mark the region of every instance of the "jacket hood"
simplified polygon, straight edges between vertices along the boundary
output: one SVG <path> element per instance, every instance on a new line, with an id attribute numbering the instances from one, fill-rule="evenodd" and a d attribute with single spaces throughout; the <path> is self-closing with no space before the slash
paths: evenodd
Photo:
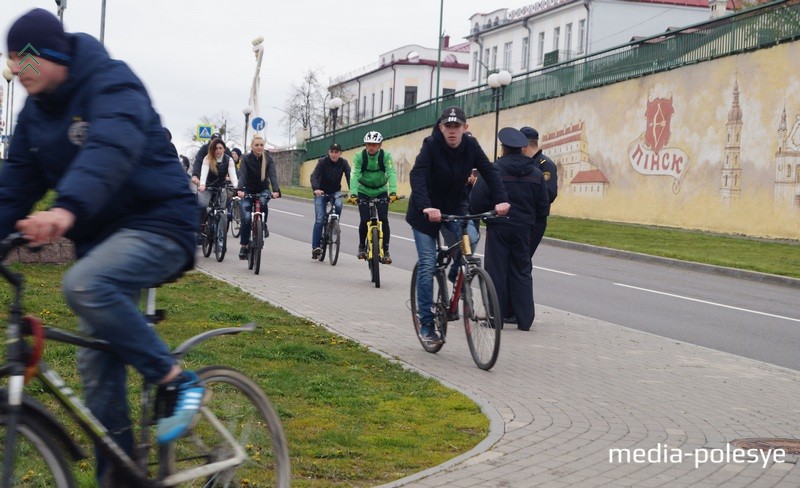
<path id="1" fill-rule="evenodd" d="M 73 54 L 68 66 L 68 78 L 52 92 L 34 97 L 42 110 L 51 111 L 63 106 L 71 98 L 71 94 L 77 90 L 86 80 L 89 75 L 99 70 L 103 69 L 104 65 L 112 61 L 108 53 L 101 43 L 91 36 L 83 33 L 68 34 Z"/>
<path id="2" fill-rule="evenodd" d="M 535 167 L 532 159 L 522 154 L 509 154 L 498 159 L 498 164 L 500 164 L 505 172 L 510 175 L 520 177 L 529 175 L 533 172 Z"/>

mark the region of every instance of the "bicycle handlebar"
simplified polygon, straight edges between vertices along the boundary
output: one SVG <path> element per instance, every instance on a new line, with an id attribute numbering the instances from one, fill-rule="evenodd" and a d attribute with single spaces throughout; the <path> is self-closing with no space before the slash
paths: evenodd
<path id="1" fill-rule="evenodd" d="M 358 205 L 365 205 L 371 202 L 380 203 L 392 203 L 391 197 L 358 197 Z M 397 195 L 394 201 L 404 199 L 406 195 Z"/>
<path id="2" fill-rule="evenodd" d="M 497 212 L 494 210 L 491 211 L 477 214 L 463 215 L 459 215 L 441 214 L 441 221 L 452 222 L 457 222 L 469 220 L 482 219 L 490 219 L 498 217 Z"/>
<path id="3" fill-rule="evenodd" d="M 20 232 L 15 232 L 10 234 L 0 242 L 0 261 L 3 261 L 12 250 L 26 244 L 30 241 Z"/>

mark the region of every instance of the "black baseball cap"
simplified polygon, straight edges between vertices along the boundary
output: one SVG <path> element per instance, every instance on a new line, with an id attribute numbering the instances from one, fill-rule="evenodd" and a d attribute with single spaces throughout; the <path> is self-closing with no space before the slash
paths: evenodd
<path id="1" fill-rule="evenodd" d="M 439 124 L 452 123 L 454 122 L 462 125 L 466 124 L 467 119 L 465 114 L 461 108 L 457 107 L 449 107 L 444 110 L 441 115 L 439 120 Z"/>
<path id="2" fill-rule="evenodd" d="M 342 151 L 342 147 L 337 143 L 332 143 L 329 147 L 329 151 L 337 151 L 341 152 Z"/>

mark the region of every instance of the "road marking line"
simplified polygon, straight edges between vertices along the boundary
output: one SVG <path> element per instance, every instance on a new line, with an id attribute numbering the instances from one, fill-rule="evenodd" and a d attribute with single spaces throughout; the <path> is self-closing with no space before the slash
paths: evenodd
<path id="1" fill-rule="evenodd" d="M 537 269 L 550 272 L 564 275 L 569 276 L 576 276 L 575 274 L 547 268 L 537 266 L 533 266 L 534 269 Z"/>
<path id="2" fill-rule="evenodd" d="M 396 235 L 395 234 L 391 234 L 391 238 L 394 239 L 399 239 L 411 242 L 414 242 L 414 239 Z M 340 226 L 345 227 L 353 228 L 354 229 L 358 229 L 359 226 L 355 225 L 340 223 Z"/>
<path id="3" fill-rule="evenodd" d="M 272 208 L 269 210 L 276 212 L 303 218 L 305 217 L 304 215 L 286 211 L 273 208 Z"/>
<path id="4" fill-rule="evenodd" d="M 762 312 L 754 310 L 737 307 L 718 303 L 664 292 L 618 283 L 614 283 L 615 285 L 637 290 L 643 291 L 686 300 L 734 310 L 775 318 L 787 320 L 800 323 L 800 319 Z"/>

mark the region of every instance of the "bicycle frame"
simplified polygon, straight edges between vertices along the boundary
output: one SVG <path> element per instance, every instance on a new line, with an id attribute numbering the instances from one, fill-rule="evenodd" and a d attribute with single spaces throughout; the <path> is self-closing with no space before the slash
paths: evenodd
<path id="1" fill-rule="evenodd" d="M 129 456 L 111 437 L 108 431 L 83 403 L 59 375 L 37 356 L 36 347 L 40 351 L 46 339 L 82 347 L 105 351 L 112 351 L 108 342 L 84 336 L 53 327 L 43 326 L 40 321 L 23 317 L 22 298 L 24 283 L 22 275 L 11 271 L 0 263 L 0 273 L 14 288 L 14 297 L 9 308 L 9 321 L 6 331 L 6 362 L 0 369 L 0 377 L 8 376 L 9 380 L 5 398 L 7 414 L 5 446 L 15 446 L 17 435 L 17 426 L 23 411 L 33 413 L 44 423 L 52 438 L 60 443 L 73 460 L 83 459 L 87 456 L 72 439 L 63 425 L 56 420 L 44 406 L 24 395 L 26 369 L 35 368 L 35 375 L 47 392 L 55 398 L 84 431 L 108 457 L 140 486 L 155 487 L 173 486 L 183 482 L 202 477 L 240 465 L 248 459 L 246 452 L 210 411 L 204 413 L 229 444 L 234 453 L 231 457 L 175 473 L 160 480 L 149 479 L 147 450 L 150 446 L 147 435 L 147 413 L 151 411 L 150 392 L 155 386 L 145 383 L 142 390 L 142 410 L 140 418 L 140 442 L 134 449 L 134 457 Z M 250 323 L 240 327 L 216 329 L 199 334 L 187 340 L 172 352 L 176 359 L 181 359 L 196 345 L 215 336 L 254 330 L 256 324 Z M 14 449 L 5 449 L 0 486 L 8 488 L 14 463 Z M 28 241 L 17 233 L 4 240 L 0 246 L 0 256 L 5 256 L 10 249 Z M 155 294 L 152 290 L 147 297 L 147 318 L 158 320 L 159 314 L 155 309 Z M 33 353 L 34 360 L 29 360 L 31 349 L 22 339 L 29 335 L 34 335 L 36 342 Z"/>

